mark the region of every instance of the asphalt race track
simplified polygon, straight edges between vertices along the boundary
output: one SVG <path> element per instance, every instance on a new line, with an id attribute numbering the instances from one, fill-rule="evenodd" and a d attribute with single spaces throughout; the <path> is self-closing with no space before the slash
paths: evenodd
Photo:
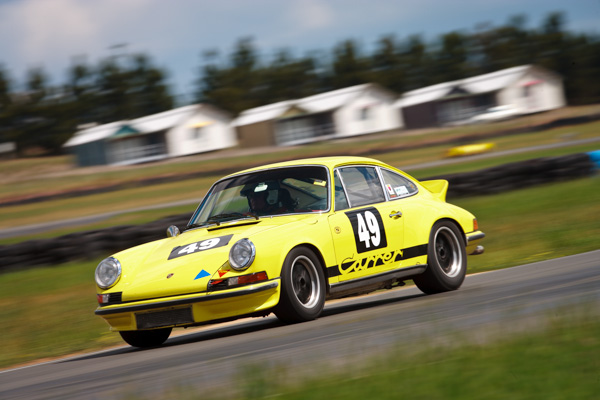
<path id="1" fill-rule="evenodd" d="M 251 368 L 267 365 L 285 369 L 293 376 L 343 365 L 355 365 L 365 356 L 384 353 L 400 343 L 454 342 L 460 337 L 480 341 L 490 340 L 522 330 L 543 329 L 543 322 L 557 309 L 584 308 L 597 314 L 600 309 L 600 250 L 588 253 L 486 273 L 469 276 L 460 290 L 426 297 L 413 287 L 382 292 L 364 297 L 328 303 L 323 316 L 315 321 L 294 325 L 282 325 L 273 317 L 243 321 L 227 325 L 220 325 L 169 339 L 163 347 L 144 351 L 126 347 L 0 372 L 0 399 L 100 399 L 123 398 L 128 394 L 148 395 L 162 392 L 165 388 L 181 386 L 194 389 L 201 393 L 211 390 L 235 390 L 236 377 Z"/>

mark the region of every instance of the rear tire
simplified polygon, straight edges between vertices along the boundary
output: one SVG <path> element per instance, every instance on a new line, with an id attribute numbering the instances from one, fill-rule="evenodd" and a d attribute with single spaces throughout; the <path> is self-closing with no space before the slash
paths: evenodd
<path id="1" fill-rule="evenodd" d="M 318 258 L 312 251 L 305 247 L 297 247 L 288 254 L 284 262 L 281 277 L 282 287 L 280 300 L 274 311 L 275 315 L 282 321 L 288 323 L 302 322 L 316 319 L 321 313 L 323 309 L 325 301 L 325 279 L 323 269 Z"/>
<path id="2" fill-rule="evenodd" d="M 424 273 L 414 278 L 415 285 L 423 292 L 427 294 L 432 294 L 454 290 L 458 289 L 463 283 L 466 273 L 467 266 L 465 244 L 462 234 L 455 224 L 448 221 L 438 221 L 433 227 L 430 234 L 428 246 L 428 267 Z"/>
<path id="3" fill-rule="evenodd" d="M 145 348 L 161 346 L 168 338 L 173 328 L 160 328 L 162 329 L 133 331 L 120 331 L 119 333 L 125 342 L 134 347 Z"/>

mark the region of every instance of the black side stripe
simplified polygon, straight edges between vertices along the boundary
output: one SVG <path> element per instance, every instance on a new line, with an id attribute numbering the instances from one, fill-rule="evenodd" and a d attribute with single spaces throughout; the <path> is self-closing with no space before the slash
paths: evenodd
<path id="1" fill-rule="evenodd" d="M 396 257 L 396 261 L 406 260 L 408 259 L 417 257 L 422 256 L 427 254 L 427 249 L 428 245 L 427 244 L 423 244 L 423 245 L 414 246 L 406 249 L 404 249 L 402 253 L 398 253 Z"/>

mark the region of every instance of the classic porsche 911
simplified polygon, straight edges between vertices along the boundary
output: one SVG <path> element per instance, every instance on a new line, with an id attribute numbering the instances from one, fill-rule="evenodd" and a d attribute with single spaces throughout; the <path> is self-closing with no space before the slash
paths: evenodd
<path id="1" fill-rule="evenodd" d="M 373 159 L 357 157 L 325 157 L 277 163 L 232 174 L 217 181 L 206 194 L 183 232 L 173 225 L 167 229 L 167 238 L 122 251 L 100 262 L 95 273 L 99 305 L 96 312 L 133 347 L 155 347 L 166 341 L 174 327 L 185 327 L 252 316 L 265 316 L 272 313 L 287 324 L 315 319 L 321 314 L 326 299 L 338 298 L 402 285 L 411 279 L 422 292 L 429 294 L 459 289 L 464 279 L 467 266 L 467 254 L 480 254 L 484 248 L 478 243 L 486 236 L 479 230 L 476 218 L 470 212 L 445 202 L 448 182 L 443 180 L 420 182 L 397 169 Z"/>

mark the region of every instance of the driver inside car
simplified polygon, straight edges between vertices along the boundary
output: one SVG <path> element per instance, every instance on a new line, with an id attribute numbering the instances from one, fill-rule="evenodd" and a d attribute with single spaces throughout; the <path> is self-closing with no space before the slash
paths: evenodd
<path id="1" fill-rule="evenodd" d="M 259 215 L 273 215 L 286 213 L 293 210 L 293 202 L 288 191 L 284 189 L 274 190 L 267 190 L 267 187 L 259 185 L 249 190 L 244 190 L 243 193 L 247 198 L 250 212 Z M 276 195 L 277 199 L 274 203 L 269 202 L 269 195 L 272 191 Z"/>
<path id="2" fill-rule="evenodd" d="M 255 213 L 258 215 L 262 215 L 274 213 L 276 211 L 276 207 L 268 202 L 268 192 L 266 191 L 256 192 L 252 191 L 247 195 L 248 203 L 250 208 L 250 212 Z"/>

